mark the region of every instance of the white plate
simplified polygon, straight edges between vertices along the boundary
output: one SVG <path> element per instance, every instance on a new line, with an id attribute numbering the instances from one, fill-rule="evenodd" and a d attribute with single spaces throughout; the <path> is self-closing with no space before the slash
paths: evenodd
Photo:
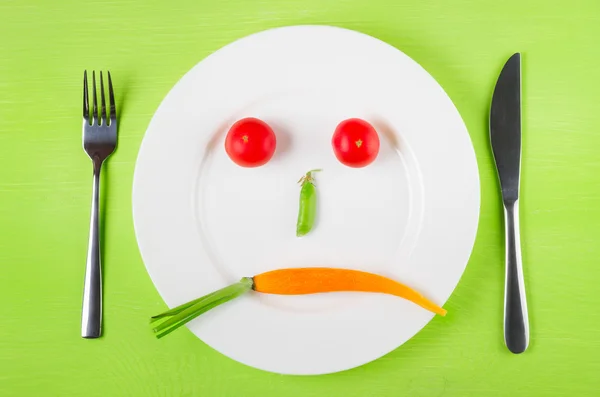
<path id="1" fill-rule="evenodd" d="M 475 238 L 479 212 L 479 182 L 476 160 L 467 130 L 450 99 L 430 75 L 402 52 L 372 37 L 344 29 L 321 26 L 298 26 L 269 30 L 238 40 L 201 61 L 176 84 L 155 113 L 142 143 L 135 171 L 133 201 L 135 229 L 141 253 L 151 278 L 167 304 L 172 307 L 237 281 L 241 277 L 279 268 L 320 266 L 352 268 L 383 274 L 414 287 L 439 304 L 446 302 L 465 269 Z M 407 301 L 386 295 L 345 293 L 287 297 L 249 293 L 190 322 L 189 329 L 211 347 L 242 363 L 265 370 L 289 374 L 322 374 L 344 370 L 369 362 L 397 348 L 423 328 L 434 315 Z M 239 168 L 228 158 L 223 147 L 224 135 L 232 123 L 245 116 L 260 117 L 273 127 L 278 139 L 276 154 L 266 166 L 250 169 Z M 337 124 L 347 117 L 361 117 L 371 122 L 380 133 L 382 144 L 378 159 L 368 167 L 357 169 L 345 167 L 336 160 L 329 141 Z M 307 170 L 324 168 L 316 177 L 319 201 L 318 220 L 313 232 L 301 239 L 295 236 L 299 188 L 297 181 Z"/>

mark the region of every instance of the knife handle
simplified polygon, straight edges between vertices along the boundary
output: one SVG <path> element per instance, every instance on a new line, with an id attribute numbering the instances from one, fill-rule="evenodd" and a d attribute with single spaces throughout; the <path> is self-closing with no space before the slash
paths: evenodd
<path id="1" fill-rule="evenodd" d="M 504 334 L 505 344 L 511 352 L 516 354 L 524 352 L 527 348 L 529 343 L 529 330 L 527 306 L 521 256 L 519 229 L 519 214 L 518 199 L 513 202 L 504 202 L 505 216 L 506 240 L 506 267 L 505 290 L 504 315 Z"/>

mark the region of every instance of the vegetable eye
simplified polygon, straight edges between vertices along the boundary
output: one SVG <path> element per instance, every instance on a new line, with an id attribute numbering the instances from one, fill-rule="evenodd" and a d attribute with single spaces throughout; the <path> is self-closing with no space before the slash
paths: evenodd
<path id="1" fill-rule="evenodd" d="M 273 131 L 268 124 L 259 119 L 250 117 L 242 119 L 233 124 L 227 134 L 225 141 L 225 150 L 233 162 L 242 167 L 258 167 L 267 163 L 272 157 L 276 148 L 276 137 Z"/>
<path id="2" fill-rule="evenodd" d="M 373 162 L 379 153 L 380 143 L 379 137 L 375 129 L 371 124 L 364 120 L 356 118 L 353 118 L 342 121 L 337 127 L 332 138 L 332 148 L 337 159 L 343 164 L 350 167 L 357 168 L 365 167 Z"/>

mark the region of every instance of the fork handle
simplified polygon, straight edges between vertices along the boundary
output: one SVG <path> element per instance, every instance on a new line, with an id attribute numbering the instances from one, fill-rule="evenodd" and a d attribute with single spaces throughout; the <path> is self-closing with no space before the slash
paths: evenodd
<path id="1" fill-rule="evenodd" d="M 102 312 L 102 284 L 99 233 L 99 196 L 100 174 L 102 162 L 94 158 L 93 162 L 94 166 L 93 179 L 92 204 L 88 248 L 84 288 L 82 311 L 81 334 L 82 338 L 98 338 L 101 334 Z"/>
<path id="2" fill-rule="evenodd" d="M 529 331 L 528 316 L 520 246 L 518 201 L 504 203 L 505 213 L 506 241 L 506 267 L 505 290 L 504 317 L 504 334 L 505 344 L 511 352 L 516 354 L 524 352 L 527 349 L 529 341 Z"/>

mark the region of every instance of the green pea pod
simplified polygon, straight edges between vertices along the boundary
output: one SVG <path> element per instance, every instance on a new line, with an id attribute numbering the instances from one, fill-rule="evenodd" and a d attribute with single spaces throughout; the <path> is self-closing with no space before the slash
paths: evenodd
<path id="1" fill-rule="evenodd" d="M 299 181 L 302 185 L 300 194 L 298 218 L 297 221 L 297 231 L 296 233 L 298 237 L 303 236 L 310 232 L 313 227 L 316 216 L 317 206 L 316 188 L 314 184 L 314 179 L 311 173 L 321 171 L 320 169 L 316 169 L 307 172 Z"/>

